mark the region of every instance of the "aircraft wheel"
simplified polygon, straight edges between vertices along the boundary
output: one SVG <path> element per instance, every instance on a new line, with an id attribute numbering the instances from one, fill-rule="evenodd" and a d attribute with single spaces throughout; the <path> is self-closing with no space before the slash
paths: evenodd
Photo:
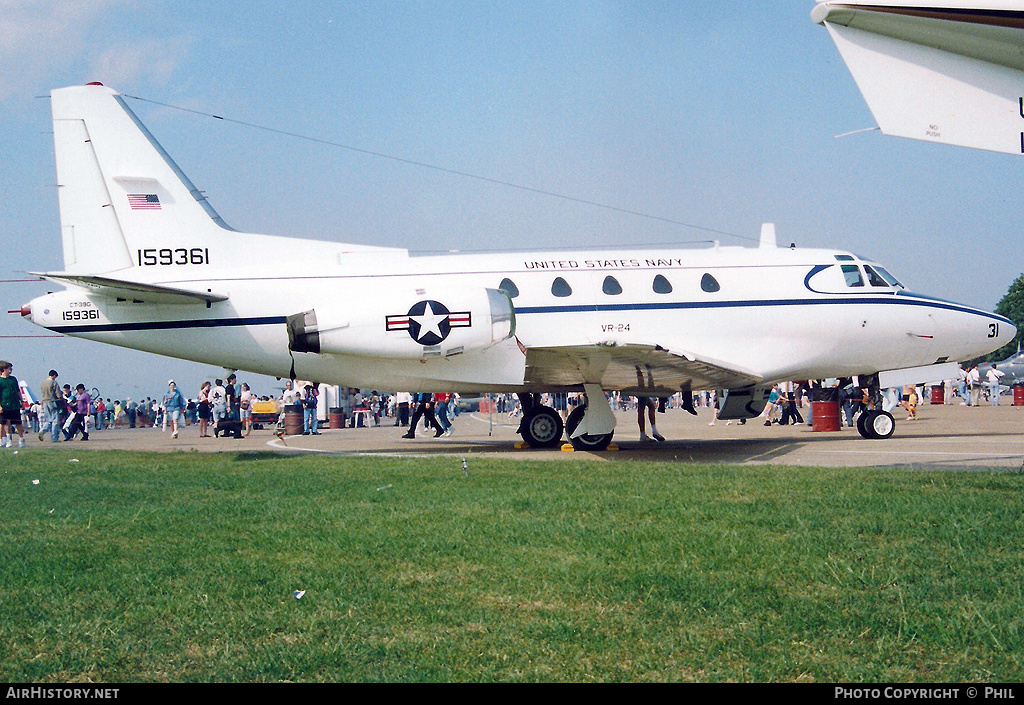
<path id="1" fill-rule="evenodd" d="M 870 438 L 867 426 L 867 422 L 870 416 L 876 412 L 865 410 L 864 409 L 857 418 L 856 423 L 856 427 L 858 431 L 863 438 Z"/>
<path id="2" fill-rule="evenodd" d="M 581 422 L 585 412 L 585 406 L 578 406 L 569 415 L 565 424 L 565 430 L 570 442 L 575 450 L 588 451 L 601 451 L 605 450 L 611 441 L 614 433 L 592 435 L 590 434 L 584 434 L 574 438 L 572 434 Z"/>
<path id="3" fill-rule="evenodd" d="M 528 411 L 524 417 L 519 431 L 525 442 L 534 448 L 545 448 L 554 447 L 560 444 L 564 428 L 560 415 L 553 408 L 542 406 L 537 406 Z"/>
<path id="4" fill-rule="evenodd" d="M 893 417 L 890 413 L 883 411 L 876 411 L 868 413 L 863 425 L 864 427 L 862 434 L 865 438 L 876 439 L 886 439 L 891 437 L 895 430 L 895 421 Z"/>

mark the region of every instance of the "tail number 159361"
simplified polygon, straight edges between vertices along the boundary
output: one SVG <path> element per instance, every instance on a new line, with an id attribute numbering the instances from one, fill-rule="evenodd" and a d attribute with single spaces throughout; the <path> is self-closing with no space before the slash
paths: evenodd
<path id="1" fill-rule="evenodd" d="M 137 249 L 137 260 L 138 266 L 164 266 L 187 265 L 205 265 L 210 264 L 208 248 L 161 248 Z"/>

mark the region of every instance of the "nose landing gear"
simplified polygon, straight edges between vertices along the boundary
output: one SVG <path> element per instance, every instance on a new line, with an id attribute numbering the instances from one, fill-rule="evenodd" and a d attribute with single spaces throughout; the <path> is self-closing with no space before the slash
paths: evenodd
<path id="1" fill-rule="evenodd" d="M 857 429 L 862 437 L 868 439 L 886 439 L 891 437 L 895 430 L 895 421 L 893 416 L 889 413 L 885 411 L 873 410 L 866 410 L 858 417 L 857 424 Z"/>
<path id="2" fill-rule="evenodd" d="M 878 440 L 890 438 L 895 430 L 895 420 L 891 413 L 883 410 L 882 405 L 883 396 L 878 381 L 878 375 L 872 375 L 867 386 L 868 397 L 871 408 L 866 408 L 857 419 L 857 430 L 863 438 Z"/>

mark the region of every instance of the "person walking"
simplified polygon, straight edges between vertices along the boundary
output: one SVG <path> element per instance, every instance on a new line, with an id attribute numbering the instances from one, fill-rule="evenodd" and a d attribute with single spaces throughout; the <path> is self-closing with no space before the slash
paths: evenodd
<path id="1" fill-rule="evenodd" d="M 13 443 L 10 436 L 12 425 L 17 430 L 19 437 L 18 447 L 22 449 L 25 445 L 22 418 L 23 401 L 19 382 L 11 373 L 13 369 L 13 364 L 7 361 L 0 361 L 0 419 L 2 419 L 2 430 L 0 430 L 0 447 L 12 447 Z"/>
<path id="2" fill-rule="evenodd" d="M 82 436 L 81 441 L 89 441 L 89 435 L 86 425 L 91 399 L 83 384 L 79 383 L 76 387 L 76 395 L 74 401 L 74 413 L 68 426 L 64 431 L 66 441 L 72 440 L 77 433 L 81 432 Z"/>
<path id="3" fill-rule="evenodd" d="M 50 370 L 48 376 L 41 384 L 41 402 L 44 413 L 44 418 L 39 431 L 38 437 L 41 442 L 48 431 L 52 442 L 58 442 L 60 438 L 60 413 L 63 402 L 60 386 L 57 382 L 58 374 L 56 370 Z"/>
<path id="4" fill-rule="evenodd" d="M 179 430 L 179 421 L 184 411 L 186 402 L 183 396 L 172 379 L 168 381 L 168 392 L 164 395 L 163 402 L 165 421 L 170 420 L 172 427 L 172 439 L 177 439 Z"/>
<path id="5" fill-rule="evenodd" d="M 428 393 L 418 393 L 413 395 L 413 401 L 417 405 L 410 423 L 408 432 L 402 436 L 402 438 L 411 439 L 415 438 L 415 431 L 421 417 L 425 417 L 425 423 L 428 429 L 435 428 L 434 438 L 441 436 L 443 432 L 434 415 L 433 407 L 432 394 Z"/>

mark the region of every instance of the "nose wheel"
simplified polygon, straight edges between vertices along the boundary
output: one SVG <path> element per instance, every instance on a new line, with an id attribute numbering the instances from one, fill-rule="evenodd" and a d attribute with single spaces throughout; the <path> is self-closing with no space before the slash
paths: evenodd
<path id="1" fill-rule="evenodd" d="M 895 421 L 893 416 L 889 413 L 884 411 L 870 410 L 866 410 L 858 417 L 857 424 L 857 428 L 861 436 L 867 439 L 886 439 L 891 437 L 895 430 Z"/>

